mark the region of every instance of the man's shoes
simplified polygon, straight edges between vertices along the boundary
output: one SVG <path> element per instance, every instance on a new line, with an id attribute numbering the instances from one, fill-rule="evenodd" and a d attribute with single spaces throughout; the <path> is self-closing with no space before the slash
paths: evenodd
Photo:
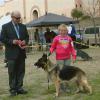
<path id="1" fill-rule="evenodd" d="M 11 90 L 10 92 L 10 96 L 16 96 L 17 94 L 18 93 L 14 90 Z"/>
<path id="2" fill-rule="evenodd" d="M 17 91 L 17 94 L 25 94 L 29 93 L 25 90 L 21 88 L 22 89 L 18 89 Z"/>

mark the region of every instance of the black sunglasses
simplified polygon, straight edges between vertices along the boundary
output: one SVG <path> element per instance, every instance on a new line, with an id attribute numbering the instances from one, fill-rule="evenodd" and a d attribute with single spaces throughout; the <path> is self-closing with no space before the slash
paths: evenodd
<path id="1" fill-rule="evenodd" d="M 22 17 L 17 17 L 13 16 L 16 20 L 18 20 Z"/>

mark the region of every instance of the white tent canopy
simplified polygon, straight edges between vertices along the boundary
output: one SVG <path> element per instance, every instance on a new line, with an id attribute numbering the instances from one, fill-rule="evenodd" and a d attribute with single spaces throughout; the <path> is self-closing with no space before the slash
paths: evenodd
<path id="1" fill-rule="evenodd" d="M 10 20 L 11 22 L 11 16 L 9 15 L 5 16 L 3 16 L 0 20 L 0 32 L 2 28 L 2 25 L 8 23 Z"/>

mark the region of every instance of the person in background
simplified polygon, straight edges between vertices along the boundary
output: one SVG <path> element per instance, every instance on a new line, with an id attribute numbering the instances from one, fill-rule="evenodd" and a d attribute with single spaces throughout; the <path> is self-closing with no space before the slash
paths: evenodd
<path id="1" fill-rule="evenodd" d="M 40 42 L 43 46 L 46 42 L 43 31 L 42 32 L 42 28 L 40 28 L 40 33 L 39 31 L 40 35 L 39 33 L 40 38 Z"/>
<path id="2" fill-rule="evenodd" d="M 47 51 L 50 47 L 51 43 L 51 33 L 49 28 L 46 28 L 46 33 L 45 31 L 44 35 L 46 42 L 46 49 Z"/>
<path id="3" fill-rule="evenodd" d="M 44 34 L 46 42 L 47 43 L 51 43 L 51 33 L 49 28 L 46 28 L 46 32 Z"/>
<path id="4" fill-rule="evenodd" d="M 73 41 L 76 41 L 76 30 L 74 25 L 72 24 L 70 24 L 69 29 L 68 35 L 72 38 Z"/>
<path id="5" fill-rule="evenodd" d="M 34 36 L 35 42 L 39 43 L 40 41 L 39 32 L 37 28 L 34 33 Z"/>
<path id="6" fill-rule="evenodd" d="M 56 35 L 57 37 L 57 34 L 53 31 L 51 31 L 51 43 Z"/>
<path id="7" fill-rule="evenodd" d="M 43 31 L 42 32 L 42 28 L 40 28 L 39 33 L 40 40 L 41 50 L 43 50 L 44 46 L 46 43 Z"/>
<path id="8" fill-rule="evenodd" d="M 27 92 L 27 91 L 23 89 L 23 81 L 25 73 L 25 63 L 26 53 L 25 49 L 27 44 L 28 44 L 29 38 L 29 36 L 25 25 L 21 23 L 20 24 L 21 19 L 21 15 L 19 11 L 13 11 L 11 14 L 11 16 L 12 20 L 8 23 L 3 25 L 2 27 L 1 36 L 1 42 L 4 43 L 5 47 L 5 57 L 7 60 L 8 73 L 9 77 L 9 87 L 10 87 L 9 91 L 11 96 L 15 96 L 19 94 L 26 94 Z"/>

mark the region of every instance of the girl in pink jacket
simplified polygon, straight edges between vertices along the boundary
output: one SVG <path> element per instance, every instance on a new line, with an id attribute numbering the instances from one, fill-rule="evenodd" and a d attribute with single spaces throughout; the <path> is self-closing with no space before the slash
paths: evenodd
<path id="1" fill-rule="evenodd" d="M 71 56 L 73 61 L 73 63 L 76 59 L 76 50 L 74 48 L 73 42 L 70 36 L 68 36 L 68 32 L 67 27 L 65 24 L 62 24 L 58 27 L 59 35 L 57 36 L 53 39 L 53 43 L 51 44 L 50 53 L 53 53 L 54 50 L 56 52 L 56 56 L 57 64 L 60 65 L 70 65 L 71 63 Z"/>

